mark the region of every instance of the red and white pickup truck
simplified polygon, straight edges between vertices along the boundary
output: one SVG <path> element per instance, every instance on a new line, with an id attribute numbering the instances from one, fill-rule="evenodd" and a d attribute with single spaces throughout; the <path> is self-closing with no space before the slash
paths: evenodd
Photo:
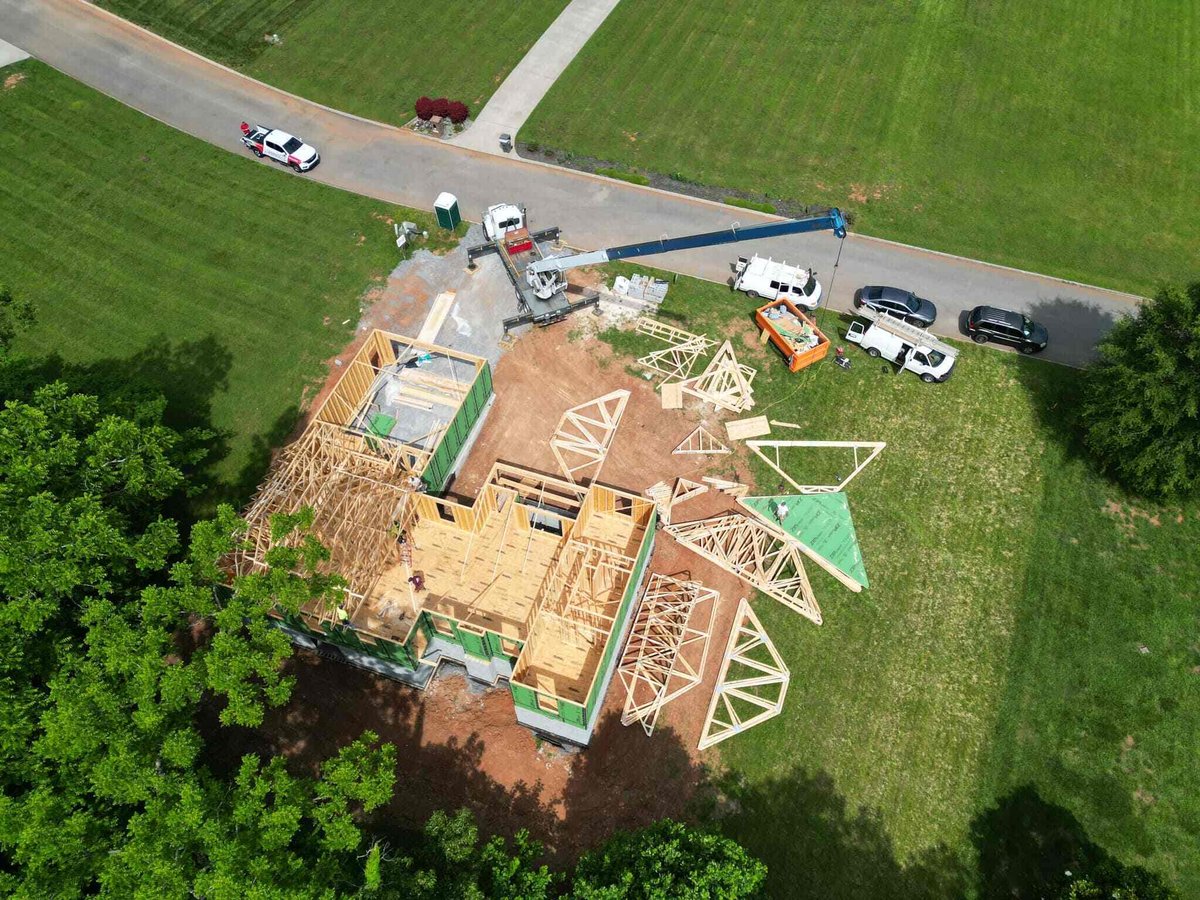
<path id="1" fill-rule="evenodd" d="M 241 122 L 242 142 L 259 158 L 268 157 L 290 167 L 297 172 L 305 172 L 310 170 L 320 162 L 320 157 L 316 149 L 294 136 L 280 130 L 262 126 L 251 126 L 245 122 Z"/>

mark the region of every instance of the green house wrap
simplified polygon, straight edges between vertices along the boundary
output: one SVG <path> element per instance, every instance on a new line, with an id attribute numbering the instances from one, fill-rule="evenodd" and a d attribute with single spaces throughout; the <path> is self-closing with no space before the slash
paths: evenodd
<path id="1" fill-rule="evenodd" d="M 869 584 L 856 532 L 845 492 L 816 494 L 761 496 L 741 498 L 738 502 L 767 524 L 795 539 L 801 546 L 804 553 L 834 574 L 838 573 L 861 588 L 867 588 Z"/>

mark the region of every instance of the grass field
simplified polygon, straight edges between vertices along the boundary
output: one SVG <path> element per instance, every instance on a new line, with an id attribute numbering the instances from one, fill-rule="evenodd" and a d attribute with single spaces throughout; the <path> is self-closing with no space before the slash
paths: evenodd
<path id="1" fill-rule="evenodd" d="M 100 0 L 99 4 L 186 46 L 286 90 L 354 114 L 399 124 L 412 118 L 414 101 L 423 94 L 461 100 L 475 113 L 563 8 L 567 0 L 511 0 L 505 3 L 480 3 L 475 0 L 443 0 L 427 4 L 365 2 L 358 0 Z M 279 34 L 283 42 L 274 46 L 263 41 L 266 34 Z"/>
<path id="2" fill-rule="evenodd" d="M 520 134 L 525 140 L 634 167 L 798 202 L 838 205 L 853 211 L 858 231 L 1132 291 L 1147 292 L 1160 281 L 1192 277 L 1200 266 L 1200 217 L 1194 213 L 1200 174 L 1192 149 L 1200 143 L 1200 53 L 1200 1 L 1184 0 L 1131 4 L 1117 0 L 1018 0 L 1009 3 L 804 0 L 669 0 L 653 4 L 621 2 L 547 95 Z"/>
<path id="3" fill-rule="evenodd" d="M 228 434 L 228 453 L 215 471 L 227 492 L 245 491 L 261 473 L 266 450 L 286 435 L 305 387 L 324 375 L 322 363 L 349 341 L 363 292 L 399 261 L 386 215 L 430 224 L 430 217 L 332 189 L 208 146 L 158 123 L 31 60 L 3 71 L 25 79 L 0 93 L 0 154 L 6 162 L 0 171 L 0 282 L 36 303 L 40 322 L 16 347 L 35 356 L 58 352 L 68 363 L 95 365 L 98 371 L 151 377 L 173 396 L 177 413 L 192 413 Z"/>
<path id="4" fill-rule="evenodd" d="M 886 440 L 888 448 L 848 489 L 872 587 L 857 596 L 809 565 L 826 624 L 819 628 L 761 595 L 754 605 L 793 673 L 783 715 L 720 745 L 734 803 L 722 826 L 768 862 L 773 897 L 1047 897 L 1046 881 L 1078 862 L 1081 846 L 1162 872 L 1189 896 L 1200 896 L 1200 773 L 1195 754 L 1200 725 L 1200 644 L 1196 633 L 1200 586 L 1200 504 L 1162 509 L 1133 501 L 1096 476 L 1075 452 L 1066 414 L 1077 384 L 1075 371 L 967 344 L 951 381 L 937 386 L 880 372 L 880 364 L 850 346 L 851 372 L 823 363 L 795 375 L 755 345 L 746 302 L 725 287 L 679 278 L 663 311 L 692 329 L 733 336 L 742 361 L 758 366 L 754 413 L 804 426 L 802 433 L 776 427 L 774 438 Z M 621 353 L 642 353 L 662 345 L 630 333 L 603 334 Z M 755 472 L 760 493 L 787 493 L 782 480 L 761 465 Z M 844 323 L 827 314 L 827 330 L 844 333 Z"/>

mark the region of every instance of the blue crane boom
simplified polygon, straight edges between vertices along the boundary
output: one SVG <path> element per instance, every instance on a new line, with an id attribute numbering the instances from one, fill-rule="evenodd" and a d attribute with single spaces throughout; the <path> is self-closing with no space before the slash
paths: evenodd
<path id="1" fill-rule="evenodd" d="M 840 239 L 846 236 L 846 222 L 839 209 L 833 208 L 826 214 L 744 227 L 733 226 L 721 230 L 672 238 L 662 238 L 600 250 L 542 259 L 531 264 L 525 272 L 529 285 L 541 296 L 562 288 L 562 275 L 569 269 L 618 260 L 737 242 L 831 229 Z"/>

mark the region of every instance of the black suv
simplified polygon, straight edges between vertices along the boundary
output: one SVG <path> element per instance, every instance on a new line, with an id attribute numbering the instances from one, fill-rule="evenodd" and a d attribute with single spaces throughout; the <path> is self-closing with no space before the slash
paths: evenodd
<path id="1" fill-rule="evenodd" d="M 928 328 L 936 319 L 937 311 L 933 302 L 917 296 L 910 291 L 892 287 L 878 286 L 865 286 L 855 293 L 853 304 L 856 309 L 865 306 L 879 312 L 885 313 L 922 328 Z"/>
<path id="2" fill-rule="evenodd" d="M 1046 328 L 1020 313 L 988 306 L 976 306 L 968 315 L 966 329 L 970 337 L 977 343 L 981 344 L 993 341 L 1011 344 L 1017 348 L 1020 352 L 1030 354 L 1039 352 L 1047 347 L 1048 335 Z"/>

